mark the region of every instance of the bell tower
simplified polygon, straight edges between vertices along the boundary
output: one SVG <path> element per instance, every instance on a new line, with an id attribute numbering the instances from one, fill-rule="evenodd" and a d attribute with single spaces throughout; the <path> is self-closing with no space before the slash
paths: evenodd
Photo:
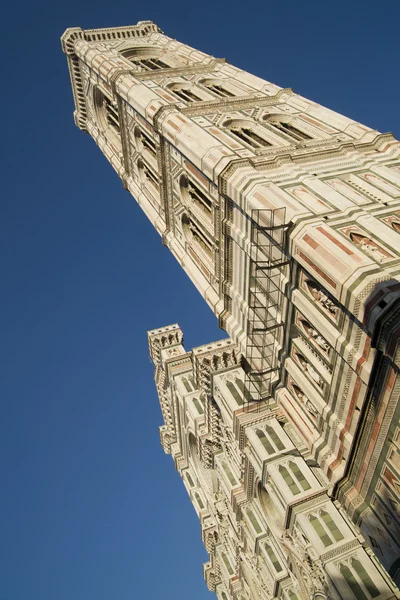
<path id="1" fill-rule="evenodd" d="M 276 436 L 281 423 L 289 430 L 295 451 L 321 471 L 323 486 L 362 535 L 391 576 L 400 581 L 399 545 L 400 469 L 399 335 L 400 329 L 400 143 L 389 133 L 383 134 L 294 93 L 166 36 L 153 22 L 143 20 L 134 26 L 92 30 L 68 29 L 62 37 L 62 47 L 67 57 L 75 105 L 75 123 L 92 137 L 219 320 L 235 347 L 235 358 L 209 357 L 209 380 L 222 369 L 235 368 L 241 372 L 225 385 L 225 392 L 241 399 L 236 409 L 245 412 L 248 426 L 273 417 Z M 246 430 L 219 405 L 211 384 L 203 389 L 193 373 L 210 428 L 199 441 L 196 455 L 193 431 L 187 447 L 199 470 L 203 460 L 210 469 L 216 464 L 221 432 L 231 428 L 229 439 L 237 437 L 236 460 L 253 462 L 245 448 Z M 171 398 L 163 383 L 157 383 L 166 423 L 171 417 Z M 163 335 L 180 355 L 184 353 L 188 372 L 191 360 L 173 334 Z M 175 451 L 173 431 L 165 425 L 162 435 L 164 448 Z M 164 354 L 155 360 L 157 381 L 164 381 Z M 248 444 L 265 444 L 265 427 L 258 442 L 251 432 Z M 247 481 L 246 494 L 251 496 L 250 469 L 241 476 Z M 163 343 L 153 331 L 151 337 L 152 351 Z M 308 592 L 299 593 L 281 598 L 303 598 Z M 244 484 L 238 471 L 234 474 L 238 486 Z M 240 521 L 240 501 L 233 503 Z M 189 464 L 183 448 L 178 456 Z M 376 598 L 364 589 L 364 596 Z"/>

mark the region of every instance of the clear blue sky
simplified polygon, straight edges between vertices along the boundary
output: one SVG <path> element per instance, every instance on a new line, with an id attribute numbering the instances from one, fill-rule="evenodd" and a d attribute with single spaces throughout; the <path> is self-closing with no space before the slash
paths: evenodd
<path id="1" fill-rule="evenodd" d="M 203 582 L 201 564 L 205 559 L 197 519 L 170 458 L 163 455 L 157 435 L 161 420 L 147 348 L 146 330 L 177 321 L 183 326 L 188 349 L 223 336 L 213 316 L 89 137 L 75 128 L 72 117 L 73 105 L 66 63 L 58 39 L 66 27 L 91 28 L 133 24 L 140 20 L 153 19 L 168 35 L 235 64 L 382 131 L 400 132 L 399 33 L 400 5 L 398 1 L 273 2 L 231 3 L 202 0 L 197 8 L 186 1 L 120 2 L 91 1 L 37 2 L 22 0 L 3 7 L 2 124 L 1 274 L 2 388 L 1 395 L 0 600 L 129 600 L 136 599 L 195 600 L 212 599 Z"/>

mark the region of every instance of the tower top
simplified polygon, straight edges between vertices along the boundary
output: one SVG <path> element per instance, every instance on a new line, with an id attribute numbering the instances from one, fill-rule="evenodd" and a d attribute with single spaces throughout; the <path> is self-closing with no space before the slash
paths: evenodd
<path id="1" fill-rule="evenodd" d="M 162 30 L 152 21 L 147 20 L 145 21 L 139 21 L 136 25 L 108 28 L 89 29 L 85 30 L 78 27 L 68 28 L 61 37 L 61 43 L 64 53 L 69 54 L 74 54 L 73 43 L 76 39 L 82 39 L 88 41 L 103 41 L 122 40 L 132 38 L 143 37 L 152 33 L 162 33 Z"/>

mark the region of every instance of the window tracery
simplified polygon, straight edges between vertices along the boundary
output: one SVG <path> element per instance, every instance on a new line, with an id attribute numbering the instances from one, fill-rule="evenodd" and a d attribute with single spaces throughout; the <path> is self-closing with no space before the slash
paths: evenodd
<path id="1" fill-rule="evenodd" d="M 221 98 L 229 98 L 237 96 L 231 89 L 228 89 L 226 82 L 222 80 L 216 79 L 207 79 L 200 82 L 203 87 L 210 91 L 217 96 Z"/>
<path id="2" fill-rule="evenodd" d="M 256 124 L 250 121 L 242 120 L 229 120 L 224 123 L 223 127 L 233 135 L 241 142 L 249 146 L 254 150 L 259 150 L 263 148 L 272 146 L 272 144 L 263 134 L 262 126 Z"/>
<path id="3" fill-rule="evenodd" d="M 196 95 L 195 87 L 191 84 L 173 84 L 169 86 L 169 89 L 177 96 L 185 102 L 198 102 L 203 100 L 198 93 Z"/>
<path id="4" fill-rule="evenodd" d="M 93 102 L 97 118 L 100 128 L 104 131 L 109 131 L 119 139 L 120 133 L 120 127 L 118 109 L 115 103 L 110 100 L 99 88 L 94 88 Z"/>
<path id="5" fill-rule="evenodd" d="M 212 259 L 212 247 L 211 243 L 205 235 L 191 217 L 190 218 L 186 212 L 182 217 L 181 221 L 183 231 L 189 245 L 193 245 L 194 244 L 204 252 L 208 259 Z"/>
<path id="6" fill-rule="evenodd" d="M 354 597 L 358 600 L 370 600 L 379 596 L 380 596 L 380 592 L 376 586 L 360 561 L 353 557 L 348 561 L 344 562 L 339 565 L 339 569 L 349 587 Z"/>
<path id="7" fill-rule="evenodd" d="M 312 139 L 312 136 L 308 133 L 301 129 L 298 125 L 293 123 L 293 118 L 286 115 L 267 115 L 264 119 L 269 125 L 294 140 L 298 142 L 305 141 Z"/>
<path id="8" fill-rule="evenodd" d="M 345 538 L 334 521 L 331 515 L 325 510 L 321 509 L 317 514 L 313 513 L 308 516 L 309 521 L 317 535 L 321 540 L 325 547 L 327 547 Z"/>

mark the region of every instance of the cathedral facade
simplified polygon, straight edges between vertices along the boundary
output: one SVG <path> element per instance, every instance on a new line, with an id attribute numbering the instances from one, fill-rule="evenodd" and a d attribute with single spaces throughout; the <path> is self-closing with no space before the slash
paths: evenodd
<path id="1" fill-rule="evenodd" d="M 67 29 L 61 40 L 67 57 L 75 103 L 76 126 L 91 135 L 213 311 L 230 338 L 185 352 L 181 330 L 176 324 L 147 334 L 164 421 L 160 431 L 163 449 L 171 454 L 198 514 L 209 561 L 203 568 L 207 585 L 222 600 L 392 599 L 400 597 L 395 581 L 400 583 L 400 346 L 400 143 L 390 134 L 382 134 L 293 93 L 170 38 L 147 20 L 135 26 L 95 30 Z"/>

